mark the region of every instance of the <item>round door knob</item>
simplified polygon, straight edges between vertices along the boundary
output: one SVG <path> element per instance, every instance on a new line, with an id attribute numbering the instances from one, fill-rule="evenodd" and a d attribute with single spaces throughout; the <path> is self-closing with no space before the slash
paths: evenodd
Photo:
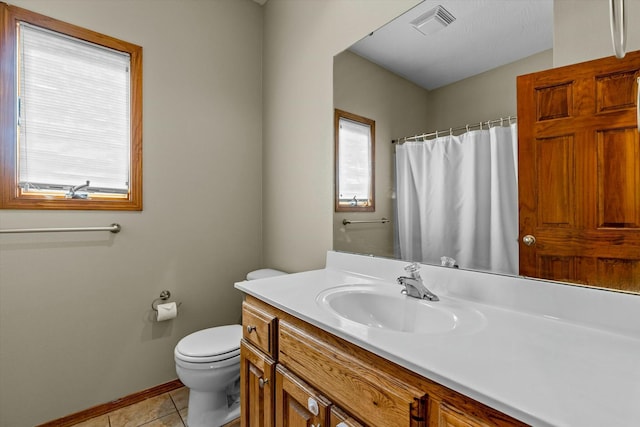
<path id="1" fill-rule="evenodd" d="M 259 386 L 260 388 L 264 388 L 265 385 L 269 383 L 269 378 L 265 379 L 261 377 L 260 379 L 259 377 Z"/>
<path id="2" fill-rule="evenodd" d="M 536 238 L 532 235 L 525 235 L 522 240 L 525 245 L 530 246 L 534 245 L 536 242 Z"/>
<path id="3" fill-rule="evenodd" d="M 247 333 L 249 333 L 249 334 L 254 331 L 256 330 L 256 326 L 250 325 L 248 325 L 246 329 L 247 329 Z"/>

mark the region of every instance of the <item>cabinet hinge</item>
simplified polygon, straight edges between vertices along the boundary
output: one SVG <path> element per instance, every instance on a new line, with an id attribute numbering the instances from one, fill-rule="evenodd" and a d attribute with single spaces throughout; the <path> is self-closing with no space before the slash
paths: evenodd
<path id="1" fill-rule="evenodd" d="M 425 395 L 420 398 L 414 398 L 414 402 L 410 404 L 410 427 L 426 427 L 427 423 L 426 422 L 428 418 L 428 395 Z"/>

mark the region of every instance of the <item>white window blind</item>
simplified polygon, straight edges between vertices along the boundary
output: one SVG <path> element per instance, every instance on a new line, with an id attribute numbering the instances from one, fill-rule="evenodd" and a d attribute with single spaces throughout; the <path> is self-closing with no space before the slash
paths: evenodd
<path id="1" fill-rule="evenodd" d="M 129 188 L 130 148 L 130 55 L 21 22 L 19 26 L 19 44 L 18 121 L 19 184 L 23 189 L 36 190 L 66 189 L 90 181 L 90 191 L 96 193 L 127 193 Z"/>
<path id="2" fill-rule="evenodd" d="M 370 151 L 371 143 L 371 128 L 369 125 L 356 122 L 346 119 L 340 117 L 339 124 L 339 138 L 340 142 L 339 159 L 339 199 L 346 200 L 356 198 L 356 200 L 367 200 L 371 198 L 371 185 L 370 181 L 371 171 L 371 159 L 372 155 Z"/>

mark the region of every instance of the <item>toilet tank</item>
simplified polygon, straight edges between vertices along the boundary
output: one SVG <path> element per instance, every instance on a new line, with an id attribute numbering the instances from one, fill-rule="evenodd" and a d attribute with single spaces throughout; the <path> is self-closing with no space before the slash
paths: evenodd
<path id="1" fill-rule="evenodd" d="M 260 269 L 253 271 L 249 272 L 246 277 L 247 280 L 254 280 L 284 275 L 288 274 L 285 272 L 273 269 Z"/>

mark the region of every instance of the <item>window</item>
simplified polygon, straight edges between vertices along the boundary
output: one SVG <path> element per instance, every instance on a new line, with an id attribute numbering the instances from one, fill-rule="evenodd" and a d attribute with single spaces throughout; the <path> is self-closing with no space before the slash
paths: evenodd
<path id="1" fill-rule="evenodd" d="M 374 199 L 375 189 L 374 183 L 375 147 L 375 121 L 336 109 L 335 114 L 335 155 L 336 159 L 335 172 L 335 212 L 354 211 L 375 211 L 375 203 Z"/>
<path id="2" fill-rule="evenodd" d="M 7 89 L 0 93 L 1 164 L 0 207 L 23 209 L 85 209 L 142 210 L 141 154 L 142 52 L 141 47 L 19 8 L 0 3 L 1 32 L 0 37 L 1 87 Z"/>

